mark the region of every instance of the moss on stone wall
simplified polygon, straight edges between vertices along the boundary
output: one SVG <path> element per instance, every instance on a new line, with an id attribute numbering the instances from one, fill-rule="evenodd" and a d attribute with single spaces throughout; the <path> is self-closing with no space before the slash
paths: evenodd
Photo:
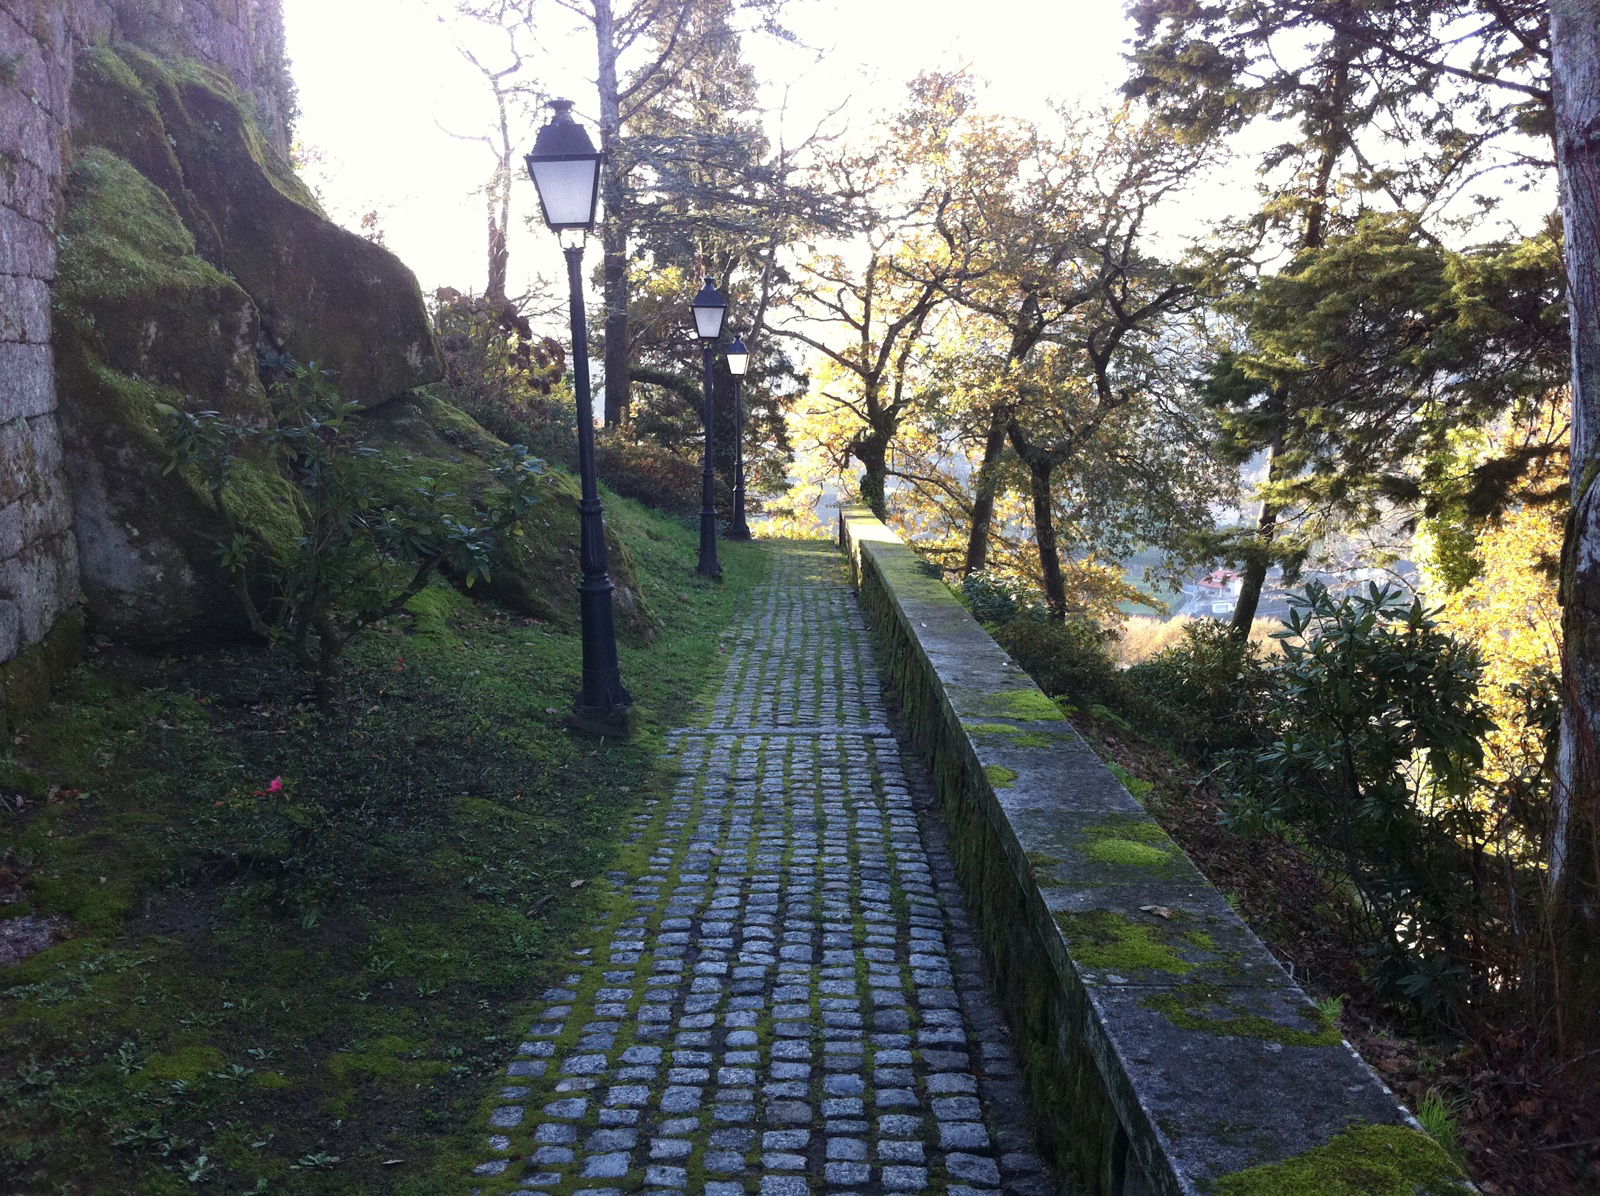
<path id="1" fill-rule="evenodd" d="M 1338 1045 L 1343 1039 L 1332 1018 L 1319 1006 L 1309 1006 L 1306 1013 L 1308 1024 L 1302 1028 L 1288 1025 L 1241 1006 L 1226 989 L 1202 982 L 1190 982 L 1171 992 L 1153 995 L 1144 1000 L 1145 1006 L 1162 1014 L 1175 1026 L 1222 1037 L 1247 1037 L 1286 1046 L 1329 1047 Z"/>
<path id="2" fill-rule="evenodd" d="M 315 199 L 256 124 L 249 100 L 221 75 L 192 60 L 160 58 L 130 45 L 91 49 L 81 61 L 73 97 L 80 147 L 104 149 L 129 163 L 167 196 L 192 238 L 191 251 L 231 277 L 259 309 L 268 344 L 303 361 L 314 361 L 336 375 L 345 397 L 368 407 L 438 378 L 440 369 L 416 279 L 389 252 L 329 222 Z"/>
<path id="3" fill-rule="evenodd" d="M 222 528 L 203 477 L 169 469 L 165 418 L 174 408 L 216 409 L 234 418 L 264 417 L 268 402 L 254 364 L 257 332 L 252 301 L 233 281 L 196 253 L 196 241 L 167 194 L 127 161 L 105 149 L 89 147 L 71 167 L 54 308 L 60 419 L 73 486 L 85 596 L 98 629 L 134 641 L 160 641 L 199 627 L 219 631 L 243 624 L 232 585 L 215 560 Z M 262 462 L 240 460 L 228 501 L 235 518 L 269 551 L 281 552 L 302 533 L 300 507 L 292 485 Z"/>
<path id="4" fill-rule="evenodd" d="M 1132 816 L 1110 819 L 1100 824 L 1088 827 L 1083 833 L 1085 854 L 1098 862 L 1119 867 L 1145 869 L 1160 875 L 1171 875 L 1184 865 L 1185 860 L 1176 847 L 1154 821 Z"/>
<path id="5" fill-rule="evenodd" d="M 216 559 L 223 526 L 203 478 L 169 469 L 165 416 L 173 408 L 219 411 L 236 422 L 266 421 L 271 408 L 258 369 L 259 351 L 282 351 L 334 373 L 345 397 L 370 406 L 439 376 L 431 333 L 414 277 L 391 254 L 332 224 L 254 119 L 252 103 L 223 76 L 192 60 L 163 58 L 130 45 L 101 45 L 80 56 L 72 95 L 76 156 L 70 164 L 53 322 L 61 426 L 72 489 L 84 592 L 96 627 L 120 638 L 160 642 L 198 631 L 236 632 L 245 625 L 236 595 Z M 301 505 L 291 484 L 267 461 L 241 460 L 224 499 L 230 514 L 271 553 L 280 554 L 301 535 Z"/>
<path id="6" fill-rule="evenodd" d="M 1222 1177 L 1211 1186 L 1211 1196 L 1466 1196 L 1471 1190 L 1457 1167 L 1430 1136 L 1408 1127 L 1387 1125 L 1354 1127 L 1344 1131 L 1324 1145 L 1277 1164 L 1253 1168 Z"/>
<path id="7" fill-rule="evenodd" d="M 1003 736 L 1018 747 L 1048 748 L 1057 742 L 1049 735 L 1008 724 L 988 722 L 968 722 L 961 725 L 971 734 L 982 736 Z"/>
<path id="8" fill-rule="evenodd" d="M 1105 1051 L 1119 1052 L 1088 1029 L 1106 1014 L 1093 1008 L 1081 978 L 1059 968 L 1060 950 L 1038 889 L 1065 862 L 1045 850 L 1018 860 L 1016 852 L 1050 840 L 1008 828 L 1004 800 L 997 802 L 990 753 L 1018 747 L 1018 733 L 1036 736 L 1040 746 L 1067 746 L 1074 741 L 998 720 L 1014 716 L 982 704 L 967 668 L 956 683 L 940 674 L 937 660 L 953 653 L 972 658 L 964 628 L 921 621 L 924 608 L 942 600 L 908 562 L 909 549 L 885 540 L 881 526 L 863 519 L 848 545 L 880 665 L 898 694 L 911 738 L 931 763 L 942 813 L 952 829 L 951 850 L 1024 1063 L 1024 1080 L 1039 1120 L 1042 1147 L 1087 1192 L 1106 1196 L 1120 1190 L 1168 1190 L 1215 1173 L 1217 1160 L 1196 1161 L 1213 1143 L 1192 1142 L 1185 1167 L 1153 1136 L 1147 1117 L 1159 1115 L 1164 1132 L 1211 1136 L 1222 1157 L 1269 1158 L 1280 1149 L 1257 1128 L 1247 1144 L 1235 1133 L 1206 1130 L 1179 1098 L 1140 1086 L 1129 1102 L 1124 1083 L 1103 1073 Z M 1182 911 L 1146 922 L 1106 910 L 1053 915 L 1070 942 L 1068 955 L 1088 966 L 1135 976 L 1142 970 L 1163 1012 L 1182 1030 L 1221 1037 L 1249 1037 L 1276 1045 L 1319 1047 L 1316 1075 L 1286 1070 L 1284 1081 L 1305 1080 L 1309 1091 L 1284 1092 L 1295 1108 L 1306 1108 L 1305 1129 L 1399 1112 L 1350 1062 L 1331 1023 L 1314 1012 L 1298 1027 L 1293 1016 L 1277 1019 L 1273 985 L 1227 990 L 1194 978 L 1193 973 L 1230 975 L 1243 961 L 1239 952 L 1223 948 Z M 1159 827 L 1132 804 L 1126 814 L 1098 815 L 1070 836 L 1074 857 L 1100 844 L 1141 857 L 1130 881 L 1178 872 L 1187 862 Z M 1280 1178 L 1301 1182 L 1293 1167 L 1235 1173 L 1257 1185 L 1228 1191 L 1227 1196 L 1395 1196 L 1391 1188 L 1279 1187 Z M 1211 1059 L 1218 1047 L 1165 1031 L 1176 1051 L 1193 1045 L 1197 1059 Z M 1148 1026 L 1136 996 L 1126 1015 Z M 1029 803 L 1029 825 L 1036 831 L 1044 811 Z M 1244 1006 L 1253 997 L 1273 1018 Z"/>
<path id="9" fill-rule="evenodd" d="M 1162 928 L 1148 925 L 1108 910 L 1095 910 L 1082 913 L 1061 912 L 1053 916 L 1068 938 L 1074 959 L 1095 970 L 1132 973 L 1152 971 L 1184 976 L 1199 966 L 1179 955 L 1173 941 L 1178 936 L 1166 934 Z"/>
<path id="10" fill-rule="evenodd" d="M 1025 688 L 1001 691 L 985 695 L 981 700 L 984 714 L 1009 718 L 1024 721 L 1061 720 L 1063 716 L 1058 706 L 1040 690 L 1030 685 Z"/>
<path id="11" fill-rule="evenodd" d="M 26 648 L 16 656 L 0 665 L 0 709 L 4 716 L 4 731 L 9 736 L 19 722 L 42 712 L 55 688 L 82 656 L 84 637 L 84 622 L 82 612 L 73 608 L 60 616 L 43 640 Z"/>

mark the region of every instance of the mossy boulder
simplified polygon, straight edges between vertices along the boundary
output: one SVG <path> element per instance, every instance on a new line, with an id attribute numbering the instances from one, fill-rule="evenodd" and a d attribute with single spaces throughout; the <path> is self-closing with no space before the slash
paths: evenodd
<path id="1" fill-rule="evenodd" d="M 95 629 L 132 641 L 162 642 L 197 633 L 234 634 L 244 628 L 243 608 L 216 556 L 224 525 L 202 480 L 169 469 L 165 417 L 172 408 L 220 411 L 233 423 L 265 422 L 271 409 L 257 364 L 262 351 L 282 352 L 332 372 L 345 396 L 366 407 L 380 404 L 440 376 L 429 325 L 415 279 L 392 254 L 332 224 L 253 122 L 250 102 L 222 77 L 194 63 L 163 61 L 137 49 L 101 46 L 85 52 L 76 75 L 73 99 L 75 156 L 69 167 L 53 321 L 59 407 L 85 597 Z M 290 483 L 269 466 L 246 461 L 232 474 L 227 506 L 269 552 L 292 543 L 301 533 L 301 507 Z"/>
<path id="2" fill-rule="evenodd" d="M 513 610 L 539 618 L 568 622 L 577 616 L 576 582 L 580 576 L 578 486 L 572 475 L 553 467 L 540 480 L 541 501 L 522 521 L 519 535 L 502 538 L 501 552 L 489 579 L 471 589 Z M 429 386 L 363 414 L 358 431 L 363 441 L 441 481 L 465 500 L 480 494 L 489 483 L 489 466 L 505 445 L 445 399 L 442 387 Z M 632 560 L 625 546 L 607 529 L 616 616 L 620 625 L 636 634 L 647 634 L 651 626 L 638 595 Z"/>
<path id="3" fill-rule="evenodd" d="M 224 527 L 199 479 L 168 469 L 164 412 L 188 404 L 222 411 L 235 418 L 266 413 L 267 399 L 255 367 L 257 325 L 254 304 L 235 283 L 196 254 L 194 240 L 168 196 L 129 163 L 105 150 L 84 150 L 70 169 L 67 212 L 54 301 L 58 393 L 85 599 L 96 628 L 134 642 L 159 642 L 197 631 L 231 632 L 242 624 L 240 605 L 215 555 Z M 245 463 L 239 472 L 238 508 L 268 546 L 299 534 L 299 514 L 292 486 L 273 472 Z"/>
<path id="4" fill-rule="evenodd" d="M 263 344 L 331 372 L 346 399 L 371 407 L 440 377 L 440 366 L 418 284 L 410 271 L 388 251 L 334 224 L 253 122 L 250 102 L 223 77 L 192 61 L 164 61 L 138 49 L 99 47 L 86 54 L 80 65 L 73 98 L 77 144 L 103 148 L 125 159 L 168 195 L 194 239 L 198 255 L 229 275 L 256 305 Z"/>

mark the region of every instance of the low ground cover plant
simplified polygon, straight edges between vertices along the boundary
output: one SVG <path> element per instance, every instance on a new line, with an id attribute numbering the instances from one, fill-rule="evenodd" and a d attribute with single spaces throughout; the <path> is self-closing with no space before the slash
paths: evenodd
<path id="1" fill-rule="evenodd" d="M 603 877 L 630 809 L 649 788 L 661 729 L 677 724 L 716 661 L 728 618 L 764 567 L 758 550 L 726 544 L 722 586 L 693 574 L 694 531 L 627 501 L 607 499 L 609 521 L 630 545 L 639 586 L 661 626 L 657 636 L 621 644 L 622 668 L 641 710 L 641 735 L 627 744 L 576 739 L 563 728 L 582 664 L 575 629 L 483 606 L 436 580 L 348 647 L 340 689 L 325 708 L 314 704 L 299 669 L 284 653 L 241 645 L 159 657 L 103 647 L 73 676 L 48 716 L 23 729 L 0 764 L 0 916 L 60 918 L 60 942 L 0 974 L 0 1189 L 30 1193 L 131 1192 L 456 1193 L 477 1154 L 482 1102 L 515 1045 L 522 1004 L 539 992 L 607 893 Z"/>

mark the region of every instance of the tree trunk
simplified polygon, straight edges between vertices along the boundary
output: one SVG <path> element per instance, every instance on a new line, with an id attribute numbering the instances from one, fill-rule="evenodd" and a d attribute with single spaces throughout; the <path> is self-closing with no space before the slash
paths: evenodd
<path id="1" fill-rule="evenodd" d="M 986 565 L 997 490 L 999 464 L 1005 445 L 1010 413 L 1006 408 L 995 408 L 991 412 L 982 461 L 976 475 L 973 509 L 963 573 L 967 575 L 983 570 Z"/>
<path id="2" fill-rule="evenodd" d="M 621 133 L 620 94 L 617 73 L 617 51 L 611 0 L 593 0 L 597 46 L 601 149 L 608 155 L 608 167 L 602 175 L 603 222 L 601 226 L 604 363 L 603 421 L 607 427 L 618 427 L 626 417 L 630 394 L 628 335 L 629 294 L 627 268 L 627 233 L 623 221 L 625 186 L 616 162 Z"/>
<path id="3" fill-rule="evenodd" d="M 889 518 L 886 497 L 887 465 L 887 449 L 888 437 L 874 433 L 857 440 L 852 449 L 853 453 L 862 464 L 863 470 L 860 481 L 861 497 L 879 520 L 887 522 Z"/>
<path id="4" fill-rule="evenodd" d="M 618 427 L 625 421 L 630 403 L 630 356 L 628 346 L 628 312 L 630 297 L 627 268 L 627 237 L 621 226 L 608 219 L 602 231 L 602 299 L 604 307 L 604 422 L 607 427 Z"/>
<path id="5" fill-rule="evenodd" d="M 1345 125 L 1346 99 L 1355 50 L 1349 37 L 1337 36 L 1335 62 L 1322 84 L 1327 96 L 1320 154 L 1307 201 L 1300 248 L 1306 251 L 1324 246 L 1333 172 L 1349 138 Z M 1269 563 L 1269 548 L 1275 538 L 1280 511 L 1264 499 L 1251 552 L 1244 558 L 1241 591 L 1230 626 L 1230 637 L 1238 643 L 1249 639 Z M 1279 455 L 1283 449 L 1290 404 L 1288 396 L 1279 392 L 1271 399 L 1278 407 L 1278 424 L 1269 446 L 1267 481 L 1276 481 Z"/>
<path id="6" fill-rule="evenodd" d="M 1230 627 L 1230 638 L 1237 642 L 1248 640 L 1254 622 L 1269 565 L 1269 547 L 1275 537 L 1279 510 L 1270 500 L 1262 499 L 1255 536 L 1251 550 L 1242 563 L 1241 590 L 1234 610 Z M 1266 481 L 1270 483 L 1277 480 L 1278 462 L 1283 445 L 1283 435 L 1281 427 L 1268 446 L 1268 465 Z"/>
<path id="7" fill-rule="evenodd" d="M 1563 702 L 1551 861 L 1552 940 L 1556 946 L 1556 1010 L 1562 1049 L 1572 1059 L 1600 1048 L 1600 836 L 1600 543 L 1600 381 L 1600 0 L 1551 0 L 1550 13 L 1557 154 L 1562 193 L 1573 358 L 1571 460 L 1572 500 L 1562 564 L 1563 642 Z"/>
<path id="8" fill-rule="evenodd" d="M 491 75 L 497 108 L 499 141 L 497 167 L 493 180 L 486 193 L 488 248 L 486 298 L 495 303 L 505 303 L 508 272 L 508 237 L 513 156 L 514 152 L 505 93 L 500 76 Z"/>
<path id="9" fill-rule="evenodd" d="M 485 296 L 491 302 L 505 303 L 508 269 L 508 252 L 506 227 L 496 222 L 494 211 L 494 201 L 491 199 L 488 223 L 488 275 Z"/>
<path id="10" fill-rule="evenodd" d="M 1051 618 L 1063 622 L 1066 617 L 1066 597 L 1058 543 L 1054 526 L 1052 487 L 1054 460 L 1043 458 L 1029 462 L 1030 485 L 1035 527 L 1035 538 L 1040 563 L 1044 594 Z"/>

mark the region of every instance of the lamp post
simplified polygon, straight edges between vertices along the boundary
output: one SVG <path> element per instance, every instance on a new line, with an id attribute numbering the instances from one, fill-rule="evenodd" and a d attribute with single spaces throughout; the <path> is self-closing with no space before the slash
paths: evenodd
<path id="1" fill-rule="evenodd" d="M 691 304 L 697 334 L 702 344 L 704 368 L 704 447 L 698 573 L 720 579 L 722 572 L 717 553 L 717 534 L 715 504 L 715 480 L 713 459 L 714 395 L 713 355 L 716 342 L 720 336 L 727 311 L 727 302 L 708 277 L 704 285 Z"/>
<path id="2" fill-rule="evenodd" d="M 745 512 L 746 493 L 744 463 L 744 414 L 742 402 L 742 379 L 749 365 L 749 353 L 739 335 L 724 353 L 732 377 L 735 418 L 735 475 L 733 516 L 726 533 L 727 539 L 745 541 L 752 539 Z"/>
<path id="3" fill-rule="evenodd" d="M 632 699 L 621 680 L 616 641 L 602 506 L 598 493 L 588 349 L 582 291 L 581 264 L 585 237 L 595 226 L 603 152 L 596 151 L 586 131 L 573 120 L 571 100 L 553 100 L 551 120 L 538 133 L 533 151 L 524 159 L 540 198 L 546 223 L 560 237 L 568 272 L 581 491 L 580 513 L 582 685 L 569 725 L 592 735 L 625 736 L 631 732 Z"/>

